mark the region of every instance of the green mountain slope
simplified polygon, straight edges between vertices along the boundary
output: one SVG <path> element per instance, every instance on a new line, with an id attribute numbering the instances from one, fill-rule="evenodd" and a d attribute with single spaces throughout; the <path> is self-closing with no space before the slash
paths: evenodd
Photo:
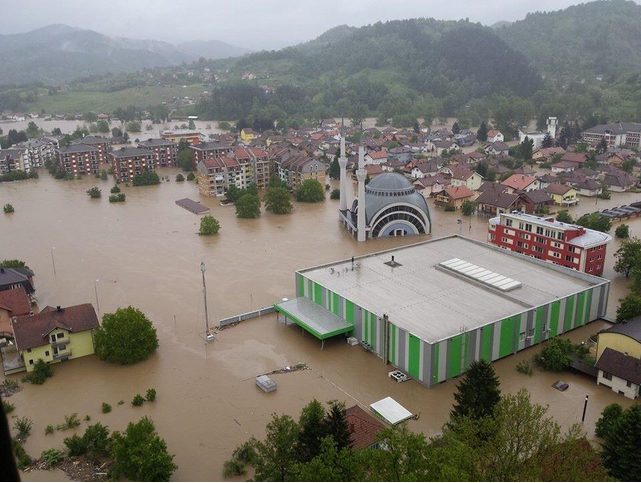
<path id="1" fill-rule="evenodd" d="M 522 53 L 544 74 L 566 80 L 581 78 L 594 79 L 596 75 L 617 76 L 630 71 L 641 69 L 641 6 L 632 1 L 616 0 L 591 2 L 548 13 L 536 13 L 528 14 L 525 19 L 497 29 L 496 33 L 512 47 Z"/>

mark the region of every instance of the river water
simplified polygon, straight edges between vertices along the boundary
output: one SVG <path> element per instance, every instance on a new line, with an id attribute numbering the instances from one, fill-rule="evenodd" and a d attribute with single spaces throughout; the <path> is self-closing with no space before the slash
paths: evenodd
<path id="1" fill-rule="evenodd" d="M 141 309 L 156 325 L 161 346 L 154 356 L 134 366 L 117 366 L 101 362 L 93 356 L 53 366 L 54 376 L 42 386 L 25 385 L 23 391 L 11 397 L 17 415 L 32 418 L 35 425 L 25 447 L 33 457 L 50 447 L 60 447 L 70 431 L 44 436 L 44 426 L 61 424 L 64 415 L 76 412 L 119 430 L 143 415 L 151 416 L 178 464 L 175 480 L 208 480 L 221 478 L 222 465 L 236 445 L 253 435 L 260 438 L 272 412 L 296 415 L 314 397 L 322 401 L 337 399 L 366 405 L 390 395 L 421 418 L 410 422 L 411 429 L 435 436 L 448 417 L 456 384 L 454 380 L 429 390 L 414 381 L 398 385 L 386 376 L 390 368 L 360 348 L 332 339 L 321 352 L 319 341 L 295 328 L 278 324 L 272 314 L 221 332 L 216 342 L 206 345 L 201 337 L 204 327 L 200 261 L 205 261 L 211 321 L 266 306 L 294 294 L 294 270 L 415 242 L 417 238 L 378 239 L 359 244 L 339 228 L 336 212 L 338 200 L 309 205 L 295 203 L 292 215 L 279 216 L 265 213 L 257 220 L 236 220 L 233 207 L 221 207 L 216 199 L 202 199 L 223 226 L 215 237 L 198 237 L 199 217 L 175 205 L 175 200 L 186 197 L 199 199 L 196 184 L 173 182 L 177 170 L 161 170 L 173 180 L 154 187 L 124 187 L 126 203 L 110 204 L 106 197 L 113 182 L 88 178 L 72 181 L 56 181 L 43 171 L 39 180 L 0 184 L 0 204 L 12 203 L 16 211 L 10 215 L 0 215 L 0 258 L 23 258 L 36 273 L 35 283 L 40 306 L 94 303 L 102 314 L 130 304 Z M 615 401 L 625 405 L 628 400 L 579 376 L 564 373 L 561 377 L 571 385 L 563 394 L 549 387 L 560 375 L 536 372 L 532 378 L 515 372 L 515 364 L 537 352 L 535 347 L 527 353 L 495 363 L 505 392 L 527 386 L 536 402 L 550 404 L 550 412 L 563 427 L 579 420 L 585 394 L 591 395 L 585 430 L 592 435 L 594 422 L 605 405 Z M 434 238 L 458 232 L 480 240 L 486 240 L 487 219 L 474 217 L 471 226 L 455 222 L 461 216 L 432 208 Z M 252 377 L 300 362 L 308 364 L 313 370 L 274 375 L 279 390 L 267 396 L 255 387 Z M 616 242 L 611 243 L 605 277 L 614 279 L 608 311 L 613 317 L 617 299 L 625 293 L 626 282 L 611 271 Z M 129 404 L 134 395 L 152 387 L 158 391 L 158 401 L 135 408 Z M 599 208 L 637 201 L 640 195 L 622 194 L 609 201 L 599 200 Z M 572 340 L 584 340 L 603 326 L 599 322 L 571 333 Z M 60 472 L 23 474 L 25 480 L 65 478 Z M 103 190 L 103 198 L 93 201 L 84 192 L 95 184 Z M 572 209 L 577 214 L 593 211 L 594 201 L 588 201 Z M 630 221 L 633 235 L 641 235 L 641 220 Z M 103 415 L 100 411 L 102 401 L 113 405 L 112 413 Z"/>

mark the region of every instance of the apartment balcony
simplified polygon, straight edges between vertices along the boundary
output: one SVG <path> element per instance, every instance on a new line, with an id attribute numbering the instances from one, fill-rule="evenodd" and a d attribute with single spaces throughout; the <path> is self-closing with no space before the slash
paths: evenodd
<path id="1" fill-rule="evenodd" d="M 71 350 L 72 349 L 64 349 L 66 350 L 61 350 L 56 353 L 53 354 L 53 359 L 56 360 L 67 357 L 70 357 L 72 353 Z"/>
<path id="2" fill-rule="evenodd" d="M 56 346 L 62 345 L 70 343 L 70 340 L 68 336 L 65 336 L 67 337 L 57 339 L 54 341 L 50 341 L 51 345 L 55 347 Z"/>

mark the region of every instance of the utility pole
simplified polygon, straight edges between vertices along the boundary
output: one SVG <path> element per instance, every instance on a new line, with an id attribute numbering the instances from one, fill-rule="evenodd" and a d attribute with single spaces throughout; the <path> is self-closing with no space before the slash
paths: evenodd
<path id="1" fill-rule="evenodd" d="M 584 423 L 585 419 L 588 402 L 589 396 L 587 395 L 586 394 L 585 399 L 583 411 L 582 418 L 582 423 Z"/>
<path id="2" fill-rule="evenodd" d="M 204 305 L 206 324 L 205 340 L 208 342 L 212 341 L 216 339 L 214 335 L 210 333 L 208 313 L 206 284 L 205 277 L 205 263 L 201 261 L 200 268 L 202 275 L 203 289 L 204 301 Z"/>

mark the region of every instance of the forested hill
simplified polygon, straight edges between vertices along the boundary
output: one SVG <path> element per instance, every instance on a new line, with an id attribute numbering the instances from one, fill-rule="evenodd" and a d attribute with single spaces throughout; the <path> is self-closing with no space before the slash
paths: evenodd
<path id="1" fill-rule="evenodd" d="M 489 28 L 466 21 L 439 21 L 432 19 L 413 19 L 375 24 L 359 28 L 339 27 L 310 42 L 278 51 L 255 53 L 220 63 L 226 72 L 222 87 L 215 91 L 211 101 L 201 104 L 199 111 L 201 115 L 224 119 L 234 119 L 247 115 L 254 97 L 261 106 L 264 98 L 259 89 L 249 93 L 250 85 L 237 83 L 243 75 L 252 74 L 257 85 L 266 85 L 276 88 L 278 99 L 272 98 L 288 115 L 297 114 L 310 116 L 312 107 L 321 118 L 323 113 L 352 112 L 380 113 L 384 117 L 414 110 L 419 102 L 426 101 L 421 117 L 427 116 L 434 105 L 429 99 L 441 99 L 445 111 L 454 112 L 471 100 L 486 97 L 499 92 L 504 95 L 530 96 L 543 85 L 541 79 L 523 55 L 513 50 Z"/>
<path id="2" fill-rule="evenodd" d="M 413 19 L 374 24 L 356 29 L 342 28 L 333 29 L 316 40 L 302 45 L 274 52 L 261 52 L 238 59 L 234 64 L 240 69 L 258 74 L 277 75 L 293 74 L 299 81 L 328 80 L 344 80 L 365 71 L 385 80 L 394 79 L 420 92 L 433 94 L 437 97 L 444 97 L 450 94 L 467 99 L 489 94 L 494 91 L 510 90 L 521 95 L 532 94 L 540 85 L 539 75 L 529 66 L 526 58 L 512 49 L 490 29 L 467 21 L 440 21 L 432 19 Z M 283 71 L 279 73 L 279 63 L 269 61 L 287 61 Z"/>
<path id="3" fill-rule="evenodd" d="M 632 1 L 617 0 L 591 2 L 548 13 L 531 13 L 523 20 L 495 29 L 496 33 L 512 47 L 525 55 L 539 71 L 549 76 L 557 77 L 564 81 L 570 81 L 582 78 L 592 80 L 598 75 L 612 77 L 636 70 L 641 70 L 641 6 Z"/>

